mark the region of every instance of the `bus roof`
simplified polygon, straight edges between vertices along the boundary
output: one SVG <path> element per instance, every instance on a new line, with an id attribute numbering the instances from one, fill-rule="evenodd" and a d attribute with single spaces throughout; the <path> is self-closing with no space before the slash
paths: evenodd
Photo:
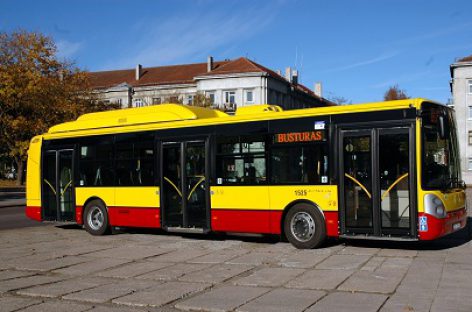
<path id="1" fill-rule="evenodd" d="M 414 108 L 418 109 L 425 100 L 420 98 L 403 100 L 367 103 L 363 104 L 344 105 L 283 111 L 278 105 L 255 105 L 238 108 L 234 115 L 229 115 L 218 110 L 178 104 L 166 104 L 137 108 L 131 108 L 85 114 L 81 116 L 75 121 L 59 124 L 50 128 L 44 138 L 54 138 L 100 134 L 170 128 L 177 128 L 189 126 L 200 126 L 216 124 L 236 123 L 250 121 L 291 118 L 360 112 L 365 112 L 398 109 Z"/>

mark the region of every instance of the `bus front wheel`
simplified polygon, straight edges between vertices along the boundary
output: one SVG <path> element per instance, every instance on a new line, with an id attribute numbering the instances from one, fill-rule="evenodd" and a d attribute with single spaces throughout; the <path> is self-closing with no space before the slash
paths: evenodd
<path id="1" fill-rule="evenodd" d="M 284 221 L 284 233 L 289 242 L 293 244 L 296 248 L 303 249 L 310 249 L 318 247 L 324 242 L 326 235 L 326 229 L 324 219 L 322 213 L 315 207 L 309 204 L 302 203 L 304 204 L 297 204 L 290 209 L 287 214 Z"/>
<path id="2" fill-rule="evenodd" d="M 109 231 L 108 217 L 107 210 L 104 205 L 100 200 L 92 200 L 86 205 L 85 210 L 85 219 L 84 226 L 87 232 L 93 235 L 103 235 L 108 233 Z"/>

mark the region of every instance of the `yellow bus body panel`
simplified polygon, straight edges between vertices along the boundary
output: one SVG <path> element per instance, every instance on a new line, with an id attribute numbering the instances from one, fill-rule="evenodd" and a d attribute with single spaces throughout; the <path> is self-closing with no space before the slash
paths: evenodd
<path id="1" fill-rule="evenodd" d="M 155 208 L 160 206 L 159 187 L 117 187 L 115 190 L 115 206 L 122 207 L 151 207 Z"/>
<path id="2" fill-rule="evenodd" d="M 323 211 L 338 211 L 338 197 L 337 186 L 331 185 L 301 185 L 297 186 L 269 186 L 270 202 L 270 206 L 272 210 L 282 210 L 288 206 L 291 203 L 297 200 L 306 200 L 314 203 Z"/>
<path id="3" fill-rule="evenodd" d="M 269 193 L 268 186 L 211 186 L 210 191 L 211 205 L 212 209 L 229 209 L 252 210 L 270 210 L 269 199 Z"/>
<path id="4" fill-rule="evenodd" d="M 76 206 L 84 206 L 86 201 L 91 198 L 94 197 L 100 198 L 107 206 L 115 206 L 115 187 L 75 187 L 76 197 Z"/>
<path id="5" fill-rule="evenodd" d="M 26 206 L 33 207 L 40 207 L 41 205 L 41 156 L 42 136 L 35 136 L 31 141 L 28 152 L 27 170 L 26 179 L 27 192 L 26 193 Z"/>

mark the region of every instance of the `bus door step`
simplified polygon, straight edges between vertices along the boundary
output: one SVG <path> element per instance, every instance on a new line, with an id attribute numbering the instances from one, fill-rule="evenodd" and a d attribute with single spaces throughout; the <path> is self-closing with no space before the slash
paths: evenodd
<path id="1" fill-rule="evenodd" d="M 356 239 L 371 240 L 392 241 L 419 241 L 419 239 L 417 238 L 412 237 L 396 236 L 377 236 L 361 234 L 346 234 L 342 235 L 339 235 L 339 238 L 350 239 Z"/>
<path id="2" fill-rule="evenodd" d="M 208 232 L 209 231 L 202 228 L 193 228 L 175 227 L 167 227 L 166 230 L 167 232 L 180 233 L 200 234 L 203 234 Z"/>

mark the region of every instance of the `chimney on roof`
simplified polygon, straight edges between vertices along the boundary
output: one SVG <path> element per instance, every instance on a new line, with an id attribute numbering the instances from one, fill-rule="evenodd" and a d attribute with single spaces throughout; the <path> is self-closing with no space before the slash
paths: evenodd
<path id="1" fill-rule="evenodd" d="M 293 70 L 292 73 L 292 83 L 294 84 L 298 84 L 298 79 L 299 75 L 298 70 Z"/>
<path id="2" fill-rule="evenodd" d="M 292 71 L 291 67 L 287 67 L 285 70 L 285 79 L 290 82 L 292 82 Z"/>
<path id="3" fill-rule="evenodd" d="M 282 76 L 281 71 L 279 68 L 276 72 L 279 76 Z"/>
<path id="4" fill-rule="evenodd" d="M 138 80 L 139 80 L 142 74 L 142 66 L 141 64 L 137 64 L 135 72 L 135 79 Z"/>
<path id="5" fill-rule="evenodd" d="M 213 69 L 213 58 L 212 56 L 208 56 L 207 61 L 207 72 L 211 72 Z"/>
<path id="6" fill-rule="evenodd" d="M 317 96 L 322 97 L 322 83 L 320 82 L 316 82 L 314 85 L 314 92 Z"/>

